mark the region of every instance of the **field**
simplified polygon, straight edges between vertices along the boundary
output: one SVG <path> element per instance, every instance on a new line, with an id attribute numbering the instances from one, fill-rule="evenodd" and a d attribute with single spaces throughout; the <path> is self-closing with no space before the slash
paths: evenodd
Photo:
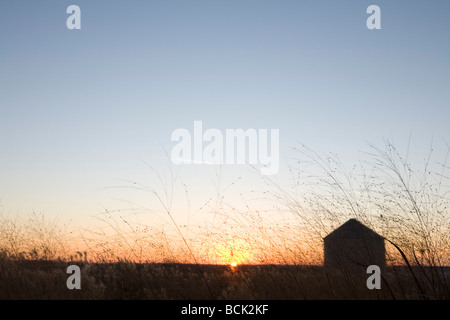
<path id="1" fill-rule="evenodd" d="M 252 201 L 245 201 L 245 209 L 239 209 L 227 202 L 226 195 L 218 192 L 217 199 L 209 200 L 196 212 L 200 220 L 199 226 L 188 219 L 186 225 L 178 223 L 171 203 L 182 201 L 173 194 L 177 181 L 166 181 L 158 175 L 164 187 L 161 192 L 144 190 L 160 201 L 161 208 L 140 212 L 124 210 L 107 211 L 101 215 L 101 227 L 70 232 L 64 224 L 47 220 L 43 214 L 33 214 L 25 219 L 0 211 L 0 299 L 161 299 L 168 300 L 227 299 L 283 300 L 296 299 L 376 299 L 399 300 L 450 300 L 450 262 L 449 181 L 447 158 L 433 171 L 426 165 L 424 170 L 414 170 L 388 141 L 384 150 L 373 147 L 374 159 L 358 169 L 347 170 L 336 158 L 321 156 L 306 147 L 301 150 L 302 160 L 292 167 L 294 186 L 287 188 L 266 180 L 271 189 L 264 194 L 265 210 L 254 209 Z M 362 265 L 357 269 L 323 267 L 324 238 L 350 219 L 355 219 L 377 233 L 384 243 L 386 267 L 381 268 L 380 289 L 368 289 L 366 268 L 371 262 Z M 70 290 L 66 284 L 73 275 L 66 270 L 71 265 L 79 265 L 81 289 Z M 144 215 L 157 214 L 168 222 L 161 227 L 155 223 L 143 224 L 138 220 Z M 315 167 L 315 175 L 304 170 Z M 343 250 L 339 241 L 338 252 Z"/>
<path id="2" fill-rule="evenodd" d="M 116 263 L 95 263 L 28 260 L 14 261 L 2 259 L 0 266 L 0 299 L 32 299 L 59 300 L 63 299 L 104 300 L 116 299 L 187 300 L 221 300 L 249 299 L 256 300 L 335 299 L 388 299 L 409 300 L 450 299 L 450 268 L 427 268 L 395 266 L 389 267 L 382 271 L 383 279 L 380 290 L 369 290 L 366 285 L 367 276 L 362 269 L 359 273 L 327 269 L 321 266 L 245 265 L 234 267 L 218 265 L 168 264 L 142 264 L 122 262 Z M 69 264 L 77 264 L 81 270 L 81 290 L 69 290 L 65 284 L 70 274 L 65 273 Z"/>

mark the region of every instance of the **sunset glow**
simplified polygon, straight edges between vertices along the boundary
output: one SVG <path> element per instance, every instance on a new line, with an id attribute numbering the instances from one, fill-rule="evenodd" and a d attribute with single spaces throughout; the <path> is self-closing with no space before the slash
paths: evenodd
<path id="1" fill-rule="evenodd" d="M 79 0 L 74 4 L 45 1 L 0 1 L 0 67 L 0 297 L 16 298 L 26 291 L 36 298 L 59 296 L 67 284 L 65 276 L 82 279 L 83 289 L 67 286 L 69 299 L 82 297 L 139 298 L 149 300 L 265 298 L 314 299 L 324 297 L 339 298 L 344 286 L 358 300 L 360 290 L 385 290 L 389 281 L 399 281 L 385 295 L 372 291 L 366 296 L 393 299 L 412 296 L 450 298 L 450 89 L 450 42 L 443 37 L 450 32 L 450 1 L 379 1 L 370 5 L 364 1 L 240 1 L 133 1 Z M 370 277 L 386 276 L 382 289 L 368 286 L 367 266 L 379 266 Z M 403 289 L 408 271 L 414 279 L 410 292 Z M 80 275 L 68 275 L 66 268 L 73 265 L 80 267 Z M 357 268 L 364 281 L 346 272 Z M 444 281 L 438 286 L 437 273 Z"/>

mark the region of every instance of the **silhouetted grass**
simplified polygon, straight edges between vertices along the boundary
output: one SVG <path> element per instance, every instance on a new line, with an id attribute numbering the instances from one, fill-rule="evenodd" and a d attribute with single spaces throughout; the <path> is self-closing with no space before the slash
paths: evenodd
<path id="1" fill-rule="evenodd" d="M 217 190 L 217 197 L 208 199 L 194 212 L 206 218 L 201 225 L 190 222 L 186 225 L 178 222 L 173 211 L 173 201 L 181 202 L 174 194 L 175 183 L 182 184 L 186 203 L 190 203 L 188 188 L 171 172 L 164 177 L 156 174 L 163 191 L 132 182 L 131 187 L 145 192 L 159 200 L 159 209 L 105 211 L 97 217 L 100 227 L 68 232 L 68 227 L 55 221 L 47 221 L 43 215 L 33 214 L 25 219 L 0 214 L 0 299 L 449 299 L 449 252 L 448 171 L 447 158 L 437 164 L 440 171 L 430 164 L 431 151 L 423 171 L 415 170 L 389 141 L 383 150 L 371 145 L 370 159 L 349 170 L 333 155 L 322 156 L 304 146 L 300 149 L 299 158 L 291 163 L 292 185 L 282 186 L 265 178 L 267 190 L 253 199 L 243 199 L 243 207 L 227 201 L 226 193 L 236 182 Z M 369 290 L 366 285 L 368 274 L 341 269 L 322 268 L 323 237 L 350 218 L 356 218 L 386 238 L 388 267 L 382 272 L 382 290 Z M 66 268 L 72 263 L 81 266 L 82 290 L 68 290 L 66 286 Z M 144 224 L 139 218 L 142 213 L 158 216 L 162 224 Z M 233 260 L 238 262 L 238 268 L 228 267 Z M 221 185 L 219 174 L 217 185 Z"/>

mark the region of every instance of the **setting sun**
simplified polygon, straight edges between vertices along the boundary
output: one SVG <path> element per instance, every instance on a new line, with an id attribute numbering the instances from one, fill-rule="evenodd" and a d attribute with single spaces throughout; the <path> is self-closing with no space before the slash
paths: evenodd
<path id="1" fill-rule="evenodd" d="M 450 90 L 446 90 L 450 76 L 450 43 L 439 37 L 450 30 L 450 0 L 377 1 L 183 1 L 100 1 L 28 1 L 26 10 L 17 2 L 0 0 L 0 30 L 9 30 L 0 36 L 0 254 L 0 300 L 147 300 L 142 311 L 170 318 L 213 318 L 254 314 L 262 318 L 284 318 L 291 313 L 306 315 L 304 300 L 450 300 Z M 311 312 L 324 312 L 312 304 Z"/>
<path id="2" fill-rule="evenodd" d="M 229 233 L 228 232 L 227 237 L 222 237 L 221 241 L 215 241 L 212 253 L 214 257 L 214 261 L 219 264 L 227 265 L 233 267 L 242 264 L 247 264 L 252 262 L 254 257 L 253 256 L 254 249 L 249 242 L 244 239 L 239 239 L 237 235 Z"/>

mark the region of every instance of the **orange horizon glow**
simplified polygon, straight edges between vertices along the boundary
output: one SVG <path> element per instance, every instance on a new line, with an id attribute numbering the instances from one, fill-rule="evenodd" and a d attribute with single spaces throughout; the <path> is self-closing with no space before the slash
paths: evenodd
<path id="1" fill-rule="evenodd" d="M 206 230 L 185 232 L 185 238 L 171 230 L 161 232 L 155 228 L 129 231 L 125 228 L 101 230 L 89 233 L 85 230 L 82 236 L 75 230 L 69 230 L 56 236 L 50 233 L 48 238 L 38 236 L 30 231 L 25 240 L 17 242 L 17 246 L 12 246 L 6 242 L 1 243 L 2 247 L 9 257 L 13 258 L 47 259 L 52 260 L 85 261 L 95 263 L 123 261 L 133 263 L 168 263 L 222 265 L 234 268 L 243 265 L 288 265 L 319 266 L 323 265 L 323 243 L 317 238 L 299 237 L 297 230 L 277 228 L 272 230 L 267 226 L 262 235 L 250 227 L 245 229 L 235 225 L 218 224 L 217 228 L 210 227 Z M 406 264 L 393 246 L 386 242 L 386 262 L 388 266 Z M 443 267 L 450 264 L 448 251 L 443 251 L 440 255 Z M 47 247 L 50 254 L 46 256 Z M 39 254 L 33 254 L 37 250 Z M 87 251 L 87 257 L 83 254 Z"/>

